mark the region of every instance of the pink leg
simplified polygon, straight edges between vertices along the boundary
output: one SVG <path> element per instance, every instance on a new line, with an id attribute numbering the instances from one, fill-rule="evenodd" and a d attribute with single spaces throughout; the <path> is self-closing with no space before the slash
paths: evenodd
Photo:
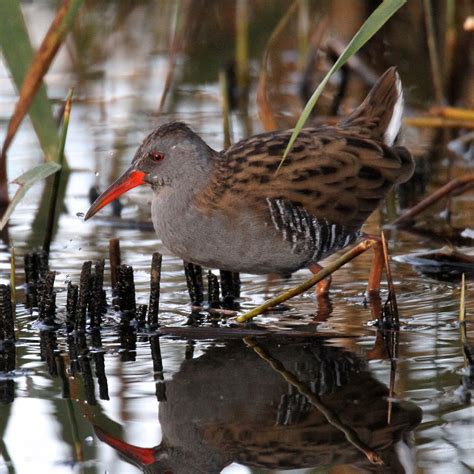
<path id="1" fill-rule="evenodd" d="M 331 275 L 330 275 L 324 279 L 318 283 L 317 283 L 315 292 L 317 296 L 323 296 L 328 294 L 329 292 L 330 287 L 332 279 Z M 309 266 L 310 271 L 314 274 L 316 274 L 324 268 L 318 264 L 313 264 Z"/>

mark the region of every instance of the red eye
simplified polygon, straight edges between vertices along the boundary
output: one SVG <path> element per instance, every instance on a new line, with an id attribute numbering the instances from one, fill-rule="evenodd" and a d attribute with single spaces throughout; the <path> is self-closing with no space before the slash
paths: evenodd
<path id="1" fill-rule="evenodd" d="M 148 158 L 155 162 L 161 162 L 164 158 L 164 154 L 160 152 L 151 152 L 148 154 Z"/>

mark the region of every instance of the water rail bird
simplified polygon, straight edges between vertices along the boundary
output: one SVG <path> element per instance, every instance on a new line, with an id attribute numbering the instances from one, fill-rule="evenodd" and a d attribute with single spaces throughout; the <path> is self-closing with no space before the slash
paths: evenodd
<path id="1" fill-rule="evenodd" d="M 86 220 L 131 188 L 146 184 L 153 190 L 151 214 L 156 233 L 168 250 L 184 260 L 210 268 L 255 274 L 288 274 L 305 267 L 315 269 L 320 260 L 354 242 L 360 237 L 362 225 L 393 187 L 408 180 L 414 172 L 414 162 L 407 149 L 395 143 L 401 127 L 403 100 L 401 82 L 395 68 L 389 68 L 378 80 L 362 103 L 349 115 L 334 126 L 309 127 L 302 130 L 282 166 L 277 170 L 293 130 L 275 131 L 259 134 L 243 140 L 222 151 L 215 151 L 184 123 L 172 122 L 160 126 L 150 133 L 139 147 L 130 167 L 94 202 L 85 216 Z"/>

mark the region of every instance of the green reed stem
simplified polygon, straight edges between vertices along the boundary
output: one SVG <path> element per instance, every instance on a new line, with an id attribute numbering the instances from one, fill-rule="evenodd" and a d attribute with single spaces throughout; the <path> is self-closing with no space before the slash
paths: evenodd
<path id="1" fill-rule="evenodd" d="M 64 161 L 64 153 L 67 134 L 71 109 L 71 105 L 73 93 L 73 89 L 70 88 L 66 101 L 63 119 L 63 124 L 60 139 L 57 162 L 61 167 L 57 172 L 54 177 L 50 205 L 47 220 L 45 236 L 43 246 L 43 250 L 49 254 L 55 220 L 58 196 Z"/>

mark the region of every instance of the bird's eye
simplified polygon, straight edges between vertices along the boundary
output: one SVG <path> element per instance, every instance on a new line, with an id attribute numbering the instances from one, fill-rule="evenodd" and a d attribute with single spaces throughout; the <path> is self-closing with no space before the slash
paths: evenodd
<path id="1" fill-rule="evenodd" d="M 148 158 L 155 162 L 161 162 L 164 158 L 164 154 L 160 152 L 151 152 L 148 154 Z"/>

